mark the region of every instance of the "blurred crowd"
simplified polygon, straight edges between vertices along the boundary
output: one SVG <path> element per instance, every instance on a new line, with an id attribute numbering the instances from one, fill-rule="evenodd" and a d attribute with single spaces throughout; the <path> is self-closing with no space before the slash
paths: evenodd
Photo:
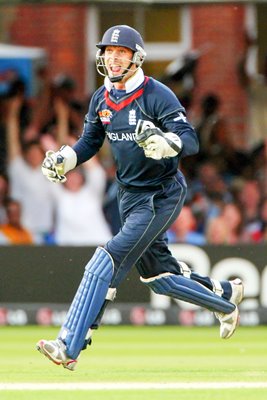
<path id="1" fill-rule="evenodd" d="M 40 166 L 47 150 L 57 150 L 63 144 L 72 145 L 82 132 L 84 117 L 87 111 L 89 99 L 77 99 L 75 81 L 69 76 L 59 75 L 52 79 L 45 67 L 39 73 L 40 85 L 39 92 L 34 99 L 26 97 L 25 83 L 17 75 L 10 81 L 8 92 L 0 96 L 0 245 L 10 245 L 14 244 L 94 246 L 103 244 L 120 230 L 120 221 L 116 198 L 117 188 L 113 160 L 106 142 L 98 155 L 88 162 L 68 173 L 68 180 L 63 185 L 51 184 L 42 174 Z M 217 93 L 208 93 L 202 98 L 200 115 L 192 121 L 199 137 L 200 145 L 200 153 L 184 159 L 180 165 L 188 183 L 188 194 L 183 210 L 167 234 L 170 243 L 188 243 L 198 245 L 215 244 L 267 243 L 267 128 L 267 59 L 263 75 L 250 77 L 246 72 L 245 65 L 246 59 L 245 54 L 237 69 L 242 84 L 253 102 L 253 122 L 257 135 L 251 129 L 251 137 L 247 149 L 237 149 L 232 140 L 232 135 L 227 126 L 227 119 L 221 114 L 221 100 Z M 181 101 L 186 107 L 191 106 L 187 94 Z M 257 105 L 262 108 L 262 101 L 265 101 L 265 114 L 257 110 Z M 255 119 L 257 112 L 262 120 Z"/>
<path id="2" fill-rule="evenodd" d="M 113 171 L 108 160 L 104 164 L 98 156 L 70 172 L 66 183 L 62 185 L 52 184 L 44 177 L 41 171 L 41 164 L 47 150 L 58 150 L 62 144 L 72 145 L 82 132 L 83 124 L 88 105 L 88 99 L 82 101 L 76 98 L 76 86 L 74 81 L 70 76 L 58 75 L 52 80 L 48 77 L 48 70 L 42 69 L 40 73 L 40 91 L 34 99 L 30 99 L 26 96 L 25 83 L 18 77 L 14 77 L 10 83 L 8 92 L 1 96 L 0 101 L 1 114 L 0 129 L 1 140 L 0 175 L 0 245 L 15 244 L 96 245 L 103 244 L 112 237 L 112 229 L 108 213 L 105 212 L 105 207 L 112 207 L 113 200 L 109 194 L 109 186 L 114 181 Z M 103 152 L 108 153 L 104 148 Z"/>

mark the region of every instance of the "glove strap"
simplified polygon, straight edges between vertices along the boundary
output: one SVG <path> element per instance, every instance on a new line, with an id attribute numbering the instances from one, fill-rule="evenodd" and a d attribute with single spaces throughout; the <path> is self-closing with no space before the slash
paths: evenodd
<path id="1" fill-rule="evenodd" d="M 161 132 L 162 134 L 162 135 L 170 147 L 179 154 L 181 152 L 183 145 L 183 144 L 179 136 L 170 132 L 165 133 Z"/>
<path id="2" fill-rule="evenodd" d="M 61 162 L 63 161 L 64 169 L 64 174 L 65 174 L 69 171 L 75 168 L 77 164 L 77 155 L 75 151 L 70 146 L 66 145 L 65 145 L 60 148 L 59 152 L 56 153 L 57 159 L 60 157 L 64 159 Z"/>

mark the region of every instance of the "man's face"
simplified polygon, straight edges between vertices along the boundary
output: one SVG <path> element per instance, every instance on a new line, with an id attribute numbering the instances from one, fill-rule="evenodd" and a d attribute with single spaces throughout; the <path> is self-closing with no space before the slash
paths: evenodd
<path id="1" fill-rule="evenodd" d="M 123 79 L 124 82 L 131 77 L 135 73 L 136 69 L 136 65 L 132 65 L 129 67 L 133 56 L 133 51 L 125 47 L 115 46 L 107 46 L 104 53 L 105 59 L 105 65 L 108 71 L 109 77 L 113 77 L 120 76 L 129 68 L 130 69 Z"/>

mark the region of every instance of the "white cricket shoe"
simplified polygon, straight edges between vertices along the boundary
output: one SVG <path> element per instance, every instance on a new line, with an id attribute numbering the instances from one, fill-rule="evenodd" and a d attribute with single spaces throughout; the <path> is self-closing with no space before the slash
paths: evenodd
<path id="1" fill-rule="evenodd" d="M 77 363 L 77 360 L 72 359 L 67 356 L 66 351 L 66 347 L 64 343 L 60 340 L 58 339 L 53 341 L 41 340 L 37 343 L 36 347 L 39 352 L 44 355 L 57 365 L 61 365 L 65 368 L 69 370 L 74 371 L 75 368 Z"/>
<path id="2" fill-rule="evenodd" d="M 230 282 L 232 289 L 232 294 L 229 300 L 232 303 L 236 305 L 235 311 L 229 314 L 215 312 L 215 317 L 219 320 L 220 324 L 220 337 L 223 339 L 227 339 L 231 337 L 235 331 L 239 323 L 239 311 L 237 306 L 240 304 L 243 299 L 244 295 L 244 286 L 242 281 L 238 278 Z"/>

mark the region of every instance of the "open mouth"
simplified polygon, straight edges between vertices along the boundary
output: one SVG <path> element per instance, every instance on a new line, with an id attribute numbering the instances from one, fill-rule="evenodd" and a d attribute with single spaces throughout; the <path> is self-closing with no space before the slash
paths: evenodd
<path id="1" fill-rule="evenodd" d="M 121 72 L 121 67 L 119 66 L 110 66 L 109 68 L 112 74 L 117 74 Z"/>

